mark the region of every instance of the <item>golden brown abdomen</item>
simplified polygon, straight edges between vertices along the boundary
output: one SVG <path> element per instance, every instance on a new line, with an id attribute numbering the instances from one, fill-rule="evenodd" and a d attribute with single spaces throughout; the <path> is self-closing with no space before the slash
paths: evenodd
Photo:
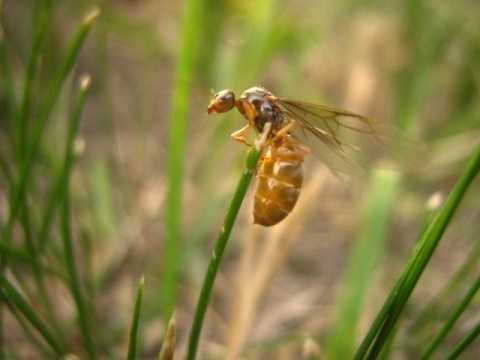
<path id="1" fill-rule="evenodd" d="M 285 218 L 293 209 L 298 199 L 303 181 L 303 164 L 304 156 L 308 153 L 308 149 L 299 143 L 288 137 L 287 137 L 272 143 L 261 167 L 254 198 L 254 223 L 266 226 L 271 226 L 276 224 Z"/>

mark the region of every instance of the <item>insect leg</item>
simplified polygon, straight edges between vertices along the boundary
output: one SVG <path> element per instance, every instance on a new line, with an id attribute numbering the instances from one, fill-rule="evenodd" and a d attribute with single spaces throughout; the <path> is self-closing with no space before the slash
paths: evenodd
<path id="1" fill-rule="evenodd" d="M 272 125 L 272 123 L 271 122 L 267 122 L 264 126 L 262 133 L 261 133 L 256 137 L 255 142 L 255 148 L 258 150 L 263 149 L 261 148 L 265 147 L 266 141 L 270 132 Z"/>
<path id="2" fill-rule="evenodd" d="M 279 130 L 275 135 L 275 139 L 278 140 L 285 136 L 286 135 L 296 123 L 294 120 L 293 120 Z"/>
<path id="3" fill-rule="evenodd" d="M 242 128 L 243 129 L 238 130 L 231 134 L 231 138 L 236 141 L 241 142 L 245 144 L 250 147 L 251 147 L 251 144 L 248 143 L 246 139 L 243 135 L 245 135 L 251 127 L 250 124 L 249 124 Z"/>

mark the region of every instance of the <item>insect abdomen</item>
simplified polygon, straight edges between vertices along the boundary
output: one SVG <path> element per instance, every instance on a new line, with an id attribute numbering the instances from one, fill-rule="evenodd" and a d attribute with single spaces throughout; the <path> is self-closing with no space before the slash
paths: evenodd
<path id="1" fill-rule="evenodd" d="M 292 140 L 283 139 L 279 144 L 272 144 L 263 162 L 258 179 L 254 199 L 254 223 L 266 226 L 271 226 L 276 224 L 285 218 L 293 209 L 298 199 L 303 181 L 303 160 L 305 155 L 308 151 L 303 146 Z"/>

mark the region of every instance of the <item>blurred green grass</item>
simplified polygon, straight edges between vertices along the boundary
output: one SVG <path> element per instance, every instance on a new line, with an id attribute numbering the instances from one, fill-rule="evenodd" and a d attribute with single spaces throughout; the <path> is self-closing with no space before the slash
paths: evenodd
<path id="1" fill-rule="evenodd" d="M 372 180 L 365 196 L 363 180 L 340 190 L 330 178 L 332 194 L 324 194 L 318 201 L 290 258 L 302 255 L 302 268 L 288 262 L 264 301 L 255 326 L 245 354 L 263 358 L 298 358 L 307 331 L 332 360 L 356 349 L 409 258 L 421 229 L 427 199 L 435 192 L 449 193 L 480 137 L 479 75 L 480 65 L 480 31 L 476 25 L 480 8 L 473 2 L 351 2 L 323 3 L 266 1 L 240 3 L 231 1 L 174 3 L 147 1 L 101 2 L 101 14 L 85 39 L 81 36 L 83 18 L 96 3 L 72 1 L 61 4 L 49 1 L 23 2 L 5 0 L 1 3 L 0 86 L 0 200 L 2 275 L 2 355 L 13 358 L 51 357 L 74 353 L 81 357 L 116 358 L 125 356 L 137 284 L 145 273 L 143 308 L 138 320 L 138 358 L 155 358 L 173 306 L 177 310 L 179 333 L 178 357 L 184 353 L 199 288 L 213 245 L 247 149 L 231 142 L 229 134 L 245 124 L 239 113 L 208 119 L 205 114 L 210 89 L 232 88 L 237 94 L 254 85 L 263 85 L 277 95 L 343 107 L 393 124 L 422 139 L 431 150 L 431 159 L 419 170 L 387 185 L 393 187 L 386 193 Z M 450 314 L 423 315 L 431 302 L 444 309 L 459 303 L 479 272 L 478 258 L 469 258 L 478 230 L 478 181 L 468 192 L 408 305 L 405 315 L 383 356 L 418 357 Z M 222 351 L 208 344 L 224 345 L 228 326 L 230 298 L 236 294 L 230 281 L 244 236 L 248 236 L 252 216 L 246 202 L 236 224 L 213 295 L 200 346 L 201 357 L 221 357 Z M 289 289 L 297 282 L 319 286 L 315 297 L 295 316 L 275 321 L 275 304 L 289 304 Z M 473 326 L 468 318 L 479 310 L 475 298 L 436 353 L 448 354 Z M 85 72 L 92 77 L 76 139 L 68 136 L 72 128 L 79 78 Z M 195 3 L 198 24 L 185 23 L 185 9 Z M 189 25 L 198 30 L 192 43 L 181 44 Z M 182 127 L 179 140 L 171 135 L 170 119 Z M 474 342 L 462 355 L 473 358 L 480 350 Z M 438 290 L 447 284 L 457 290 L 447 298 Z M 179 72 L 181 56 L 190 68 L 184 76 Z M 183 91 L 183 102 L 174 104 L 175 91 Z M 169 236 L 173 253 L 168 252 L 166 229 L 173 226 Z M 75 157 L 64 161 L 75 148 Z M 363 215 L 362 198 L 368 211 Z M 322 166 L 313 160 L 308 166 Z"/>

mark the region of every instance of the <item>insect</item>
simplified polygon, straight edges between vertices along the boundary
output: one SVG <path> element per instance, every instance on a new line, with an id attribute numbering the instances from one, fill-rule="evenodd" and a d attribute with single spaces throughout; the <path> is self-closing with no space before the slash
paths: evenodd
<path id="1" fill-rule="evenodd" d="M 399 142 L 402 137 L 401 133 L 376 121 L 348 111 L 331 107 L 276 97 L 270 92 L 260 87 L 252 87 L 237 98 L 231 90 L 223 90 L 215 94 L 208 107 L 207 114 L 226 113 L 235 107 L 248 121 L 248 125 L 230 135 L 233 139 L 251 146 L 245 136 L 251 127 L 257 134 L 254 146 L 267 152 L 260 162 L 260 169 L 254 197 L 254 223 L 266 226 L 272 226 L 284 219 L 293 209 L 299 197 L 303 180 L 303 167 L 304 157 L 310 152 L 320 159 L 334 172 L 351 172 L 367 161 L 361 152 L 361 148 L 353 145 L 345 139 L 353 132 L 359 133 L 377 147 L 390 149 L 392 140 Z"/>

